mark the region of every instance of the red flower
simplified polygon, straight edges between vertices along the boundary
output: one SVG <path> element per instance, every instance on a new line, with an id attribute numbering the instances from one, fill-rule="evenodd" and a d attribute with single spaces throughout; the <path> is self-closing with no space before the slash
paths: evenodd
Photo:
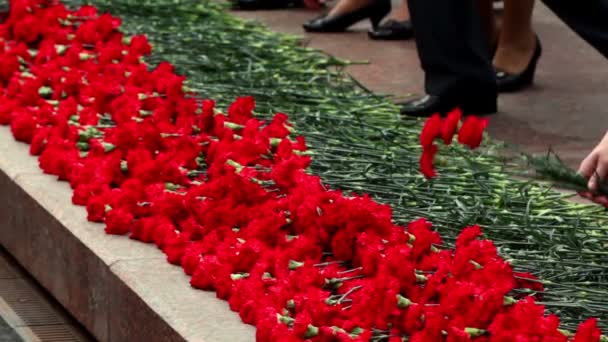
<path id="1" fill-rule="evenodd" d="M 97 196 L 90 198 L 87 204 L 87 210 L 88 214 L 87 219 L 92 222 L 102 222 L 106 214 L 106 210 L 105 206 L 106 204 L 105 199 L 101 196 Z"/>
<path id="2" fill-rule="evenodd" d="M 249 96 L 245 97 L 238 97 L 230 106 L 228 110 L 228 116 L 231 122 L 239 124 L 246 124 L 247 120 L 251 118 L 253 110 L 255 106 L 255 101 L 253 97 Z"/>
<path id="3" fill-rule="evenodd" d="M 481 119 L 475 116 L 468 116 L 465 120 L 458 134 L 458 140 L 460 144 L 466 145 L 472 149 L 479 147 L 482 141 L 483 137 L 483 133 L 488 123 L 488 118 Z"/>
<path id="4" fill-rule="evenodd" d="M 597 319 L 593 318 L 584 322 L 580 325 L 576 334 L 572 342 L 599 342 L 601 337 L 601 332 L 597 326 Z"/>
<path id="5" fill-rule="evenodd" d="M 137 56 L 141 56 L 148 55 L 150 54 L 152 50 L 147 38 L 145 35 L 137 35 L 132 37 L 130 44 L 130 53 L 131 53 Z"/>
<path id="6" fill-rule="evenodd" d="M 420 137 L 420 142 L 422 147 L 426 148 L 432 145 L 435 139 L 441 136 L 443 128 L 443 121 L 439 114 L 436 113 L 429 118 L 425 123 L 422 129 Z"/>
<path id="7" fill-rule="evenodd" d="M 133 215 L 125 210 L 119 209 L 115 209 L 108 212 L 105 219 L 106 227 L 105 231 L 109 234 L 123 235 L 129 232 L 133 224 Z"/>
<path id="8" fill-rule="evenodd" d="M 456 244 L 456 249 L 460 249 L 465 248 L 473 241 L 479 238 L 482 234 L 481 229 L 479 225 L 473 225 L 475 226 L 468 227 L 462 230 L 457 239 Z"/>
<path id="9" fill-rule="evenodd" d="M 304 339 L 315 336 L 306 336 L 309 329 L 309 325 L 312 325 L 312 319 L 310 315 L 307 311 L 303 311 L 296 316 L 294 324 L 294 332 L 298 338 Z"/>
<path id="10" fill-rule="evenodd" d="M 447 337 L 446 342 L 466 342 L 473 341 L 468 333 L 462 329 L 456 328 L 458 327 L 451 326 L 448 332 L 448 336 Z"/>
<path id="11" fill-rule="evenodd" d="M 46 127 L 42 127 L 44 128 L 39 129 L 37 133 L 33 136 L 30 147 L 30 154 L 33 155 L 40 155 L 42 152 L 46 144 L 46 141 L 50 132 L 50 128 Z"/>
<path id="12" fill-rule="evenodd" d="M 256 342 L 274 342 L 271 338 L 272 332 L 274 328 L 278 324 L 276 309 L 268 307 L 261 311 L 257 315 L 257 319 Z"/>
<path id="13" fill-rule="evenodd" d="M 154 242 L 154 235 L 156 227 L 160 224 L 161 220 L 158 220 L 158 216 L 154 216 L 152 217 L 147 217 L 136 221 L 132 229 L 130 238 L 139 240 L 143 242 L 150 243 Z"/>
<path id="14" fill-rule="evenodd" d="M 442 139 L 446 145 L 450 145 L 453 139 L 453 137 L 457 129 L 462 116 L 462 112 L 460 109 L 456 108 L 448 114 L 444 122 L 442 133 Z"/>
<path id="15" fill-rule="evenodd" d="M 11 78 L 14 73 L 18 71 L 20 67 L 20 63 L 16 54 L 6 54 L 4 55 L 0 54 L 0 81 L 7 81 Z M 1 117 L 0 122 L 2 122 Z"/>
<path id="16" fill-rule="evenodd" d="M 162 247 L 163 252 L 167 255 L 167 261 L 172 264 L 181 265 L 182 258 L 184 255 L 188 246 L 194 243 L 190 239 L 190 234 L 184 233 L 179 234 L 172 234 L 167 236 L 164 240 Z"/>
<path id="17" fill-rule="evenodd" d="M 239 314 L 243 322 L 247 324 L 251 324 L 255 325 L 257 321 L 258 304 L 255 300 L 251 299 L 249 299 L 244 302 L 239 311 Z"/>
<path id="18" fill-rule="evenodd" d="M 218 257 L 214 255 L 207 255 L 202 257 L 201 261 L 199 263 L 197 268 L 194 272 L 190 282 L 192 287 L 204 290 L 212 290 L 214 287 L 214 282 L 217 274 L 220 269 L 224 266 L 219 261 Z"/>
<path id="19" fill-rule="evenodd" d="M 424 175 L 428 179 L 434 178 L 437 174 L 435 170 L 433 162 L 435 154 L 437 153 L 438 149 L 437 145 L 433 144 L 424 148 L 420 158 L 420 170 Z"/>
<path id="20" fill-rule="evenodd" d="M 11 122 L 11 130 L 16 140 L 22 141 L 30 144 L 33 138 L 36 133 L 37 126 L 37 122 L 29 111 L 26 110 L 22 110 L 13 114 L 13 118 Z"/>
<path id="21" fill-rule="evenodd" d="M 24 43 L 29 43 L 33 42 L 38 39 L 40 32 L 40 28 L 38 24 L 38 19 L 33 15 L 27 15 L 16 22 L 13 28 L 14 34 L 16 40 L 26 42 Z"/>

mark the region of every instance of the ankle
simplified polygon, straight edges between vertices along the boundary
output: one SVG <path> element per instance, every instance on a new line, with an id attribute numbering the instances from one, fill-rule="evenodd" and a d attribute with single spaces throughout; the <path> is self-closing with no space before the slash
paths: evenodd
<path id="1" fill-rule="evenodd" d="M 498 42 L 498 50 L 504 49 L 512 51 L 526 52 L 533 51 L 536 46 L 536 34 L 532 31 L 516 34 L 512 36 L 504 35 L 501 36 Z"/>
<path id="2" fill-rule="evenodd" d="M 410 20 L 410 16 L 408 8 L 404 5 L 400 6 L 393 9 L 392 10 L 387 18 L 392 19 L 398 21 L 403 21 Z"/>

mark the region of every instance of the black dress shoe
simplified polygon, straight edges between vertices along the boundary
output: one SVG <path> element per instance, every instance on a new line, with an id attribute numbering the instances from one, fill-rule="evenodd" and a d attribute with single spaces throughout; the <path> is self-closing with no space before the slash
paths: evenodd
<path id="1" fill-rule="evenodd" d="M 237 0 L 235 3 L 235 8 L 243 10 L 266 10 L 279 9 L 299 7 L 303 7 L 303 2 L 300 0 Z"/>
<path id="2" fill-rule="evenodd" d="M 536 36 L 536 45 L 533 57 L 524 71 L 519 74 L 511 74 L 497 69 L 496 72 L 497 87 L 499 92 L 514 92 L 522 89 L 532 84 L 534 80 L 536 67 L 542 54 L 542 47 L 539 38 Z"/>
<path id="3" fill-rule="evenodd" d="M 379 23 L 391 10 L 391 0 L 372 0 L 372 2 L 368 5 L 351 12 L 332 16 L 325 15 L 311 20 L 303 24 L 304 29 L 309 32 L 342 32 L 344 31 L 356 23 L 365 19 L 370 19 L 373 28 L 375 29 Z"/>
<path id="4" fill-rule="evenodd" d="M 452 110 L 457 107 L 461 109 L 465 115 L 485 115 L 497 113 L 497 100 L 496 96 L 483 96 L 465 98 L 457 97 L 451 98 L 433 95 L 426 95 L 402 104 L 401 113 L 403 115 L 415 117 L 429 117 L 437 112 L 441 115 L 445 115 Z M 457 100 L 458 98 L 462 100 Z"/>
<path id="5" fill-rule="evenodd" d="M 412 38 L 414 32 L 412 23 L 408 20 L 404 21 L 389 20 L 379 26 L 375 29 L 369 31 L 368 34 L 369 38 L 376 40 L 406 40 Z"/>

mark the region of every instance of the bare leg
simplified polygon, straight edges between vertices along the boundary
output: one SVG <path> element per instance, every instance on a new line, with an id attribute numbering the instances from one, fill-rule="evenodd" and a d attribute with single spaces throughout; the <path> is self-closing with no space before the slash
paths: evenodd
<path id="1" fill-rule="evenodd" d="M 532 14 L 534 6 L 534 0 L 505 0 L 503 22 L 498 42 L 498 46 L 493 62 L 495 68 L 508 73 L 515 74 L 523 72 L 530 62 L 533 56 L 536 45 L 536 38 L 535 33 L 532 27 Z"/>
<path id="2" fill-rule="evenodd" d="M 341 0 L 329 11 L 329 16 L 335 16 L 340 15 L 351 12 L 366 6 L 374 0 Z"/>
<path id="3" fill-rule="evenodd" d="M 388 17 L 389 20 L 403 21 L 410 20 L 410 17 L 409 8 L 407 4 L 406 0 L 402 0 L 399 5 L 391 10 L 391 12 Z"/>

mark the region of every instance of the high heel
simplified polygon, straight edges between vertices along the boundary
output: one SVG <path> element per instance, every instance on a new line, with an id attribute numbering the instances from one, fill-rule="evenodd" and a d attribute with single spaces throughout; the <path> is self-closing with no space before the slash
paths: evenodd
<path id="1" fill-rule="evenodd" d="M 370 19 L 373 28 L 376 29 L 381 21 L 391 10 L 391 0 L 372 0 L 372 2 L 368 5 L 351 12 L 333 16 L 326 15 L 310 20 L 303 24 L 304 29 L 309 32 L 342 32 L 344 31 L 356 23 L 365 19 Z"/>
<path id="2" fill-rule="evenodd" d="M 540 40 L 537 35 L 536 40 L 536 45 L 533 57 L 524 71 L 518 74 L 511 74 L 500 70 L 496 70 L 496 78 L 498 90 L 500 92 L 514 92 L 522 89 L 532 84 L 533 83 L 537 64 L 542 54 L 542 48 Z"/>
<path id="3" fill-rule="evenodd" d="M 413 37 L 413 27 L 411 21 L 407 20 L 403 21 L 392 20 L 388 20 L 377 28 L 369 31 L 368 34 L 369 38 L 375 40 L 405 40 L 409 39 Z"/>

